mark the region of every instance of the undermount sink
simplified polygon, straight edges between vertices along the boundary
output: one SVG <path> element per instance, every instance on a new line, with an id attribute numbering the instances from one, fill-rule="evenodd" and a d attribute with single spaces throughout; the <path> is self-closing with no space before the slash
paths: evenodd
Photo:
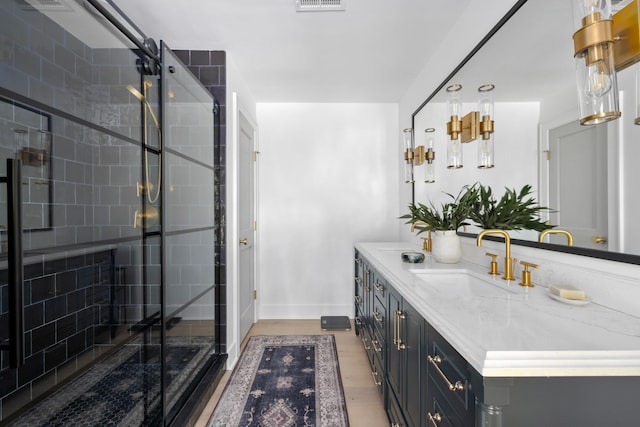
<path id="1" fill-rule="evenodd" d="M 520 287 L 516 281 L 505 281 L 499 276 L 493 276 L 485 275 L 473 271 L 457 269 L 441 269 L 439 270 L 417 270 L 416 277 L 425 284 L 437 290 L 442 294 L 449 294 L 453 297 L 458 298 L 464 298 L 465 296 L 482 297 L 501 297 L 522 294 L 524 288 Z"/>
<path id="2" fill-rule="evenodd" d="M 401 247 L 402 248 L 392 247 L 394 248 L 380 247 L 382 248 L 377 248 L 378 251 L 388 252 L 392 251 L 396 251 L 400 252 L 405 251 L 414 251 L 418 250 L 415 248 Z"/>
<path id="3" fill-rule="evenodd" d="M 434 275 L 445 274 L 465 274 L 469 273 L 469 270 L 465 268 L 440 268 L 429 267 L 425 268 L 415 268 L 409 269 L 409 272 L 416 274 L 422 274 L 430 276 Z"/>

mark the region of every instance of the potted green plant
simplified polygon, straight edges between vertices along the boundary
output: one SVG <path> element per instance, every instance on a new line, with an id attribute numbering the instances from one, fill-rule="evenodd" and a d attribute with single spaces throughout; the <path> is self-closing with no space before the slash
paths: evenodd
<path id="1" fill-rule="evenodd" d="M 519 230 L 534 230 L 540 232 L 554 227 L 540 217 L 541 212 L 552 211 L 548 208 L 538 205 L 534 198 L 530 196 L 533 188 L 529 185 L 524 185 L 519 192 L 505 187 L 505 191 L 498 201 L 494 195 L 491 188 L 477 183 L 468 188 L 467 192 L 472 203 L 468 213 L 468 218 L 484 229 Z"/>
<path id="2" fill-rule="evenodd" d="M 433 232 L 433 256 L 436 261 L 446 263 L 455 263 L 461 260 L 462 254 L 461 243 L 456 231 L 461 226 L 468 225 L 467 221 L 471 210 L 474 204 L 474 193 L 469 191 L 469 186 L 464 186 L 456 197 L 448 193 L 444 193 L 452 199 L 452 201 L 443 203 L 439 209 L 430 201 L 428 205 L 420 203 L 409 205 L 409 213 L 399 217 L 403 219 L 408 219 L 407 224 L 415 224 L 420 222 L 426 224 L 417 234 L 428 230 Z"/>

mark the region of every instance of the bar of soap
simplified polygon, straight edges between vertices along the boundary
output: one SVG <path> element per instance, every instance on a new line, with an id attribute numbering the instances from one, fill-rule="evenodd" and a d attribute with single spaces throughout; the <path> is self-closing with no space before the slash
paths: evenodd
<path id="1" fill-rule="evenodd" d="M 586 300 L 586 293 L 583 291 L 571 285 L 567 284 L 563 284 L 561 285 L 550 285 L 549 290 L 552 294 L 556 295 L 562 298 L 576 300 Z"/>

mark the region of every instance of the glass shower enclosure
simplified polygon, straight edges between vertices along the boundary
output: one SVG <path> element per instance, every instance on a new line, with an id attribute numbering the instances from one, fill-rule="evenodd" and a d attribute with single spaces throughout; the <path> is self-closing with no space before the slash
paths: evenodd
<path id="1" fill-rule="evenodd" d="M 201 394 L 219 379 L 226 355 L 221 354 L 219 305 L 214 270 L 214 99 L 164 43 L 158 46 L 106 0 L 68 0 L 61 2 L 6 0 L 0 6 L 0 425 L 168 425 L 189 420 Z"/>

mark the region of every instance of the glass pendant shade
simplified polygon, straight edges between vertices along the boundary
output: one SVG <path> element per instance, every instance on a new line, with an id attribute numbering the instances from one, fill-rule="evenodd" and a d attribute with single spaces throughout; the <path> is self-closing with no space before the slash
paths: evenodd
<path id="1" fill-rule="evenodd" d="M 408 128 L 403 130 L 403 146 L 405 163 L 404 164 L 404 175 L 405 183 L 414 183 L 413 170 L 413 163 L 414 153 L 412 133 L 414 129 Z"/>
<path id="2" fill-rule="evenodd" d="M 449 136 L 449 140 L 447 144 L 447 168 L 452 169 L 462 168 L 462 159 L 461 134 L 462 126 L 460 116 L 462 109 L 462 103 L 460 93 L 462 86 L 459 84 L 454 84 L 447 87 L 447 110 L 450 117 L 450 121 L 447 126 L 447 133 Z"/>
<path id="3" fill-rule="evenodd" d="M 455 140 L 449 140 L 447 147 L 447 168 L 452 169 L 463 168 L 462 149 L 460 140 L 459 138 Z"/>
<path id="4" fill-rule="evenodd" d="M 488 84 L 479 87 L 478 92 L 479 94 L 478 105 L 480 120 L 480 137 L 478 141 L 478 168 L 483 169 L 494 168 L 494 112 L 493 93 L 494 85 Z"/>
<path id="5" fill-rule="evenodd" d="M 483 169 L 494 168 L 494 152 L 493 133 L 488 139 L 481 138 L 478 142 L 478 168 Z"/>
<path id="6" fill-rule="evenodd" d="M 593 125 L 620 118 L 617 82 L 615 68 L 612 29 L 611 8 L 609 0 L 573 0 L 574 19 L 577 29 L 574 38 L 576 73 L 580 112 L 580 123 L 584 125 Z"/>
<path id="7" fill-rule="evenodd" d="M 459 118 L 461 113 L 462 109 L 461 93 L 462 85 L 458 84 L 454 84 L 447 87 L 447 107 L 448 115 L 451 117 Z"/>
<path id="8" fill-rule="evenodd" d="M 435 154 L 434 150 L 435 136 L 435 128 L 426 128 L 425 131 L 425 154 L 424 177 L 424 183 L 431 183 L 435 182 L 435 170 L 434 166 Z"/>
<path id="9" fill-rule="evenodd" d="M 582 27 L 584 18 L 594 14 L 599 14 L 602 19 L 610 19 L 612 16 L 611 0 L 573 0 L 573 6 L 574 28 L 577 30 Z"/>

